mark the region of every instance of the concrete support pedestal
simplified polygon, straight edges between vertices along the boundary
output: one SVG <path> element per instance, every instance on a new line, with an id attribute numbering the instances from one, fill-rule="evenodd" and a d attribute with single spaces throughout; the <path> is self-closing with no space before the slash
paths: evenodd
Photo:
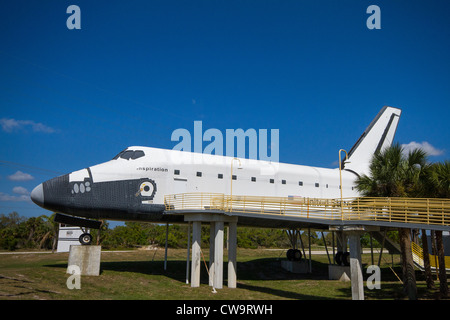
<path id="1" fill-rule="evenodd" d="M 224 237 L 224 221 L 219 221 L 215 223 L 214 246 L 214 258 L 213 283 L 213 287 L 217 289 L 223 289 L 223 259 Z"/>
<path id="2" fill-rule="evenodd" d="M 86 276 L 99 276 L 100 272 L 101 250 L 101 246 L 81 245 L 74 246 L 70 246 L 70 251 L 68 261 L 68 266 L 67 273 L 72 273 L 69 271 L 69 267 L 76 266 L 80 269 L 81 275 Z"/>
<path id="3" fill-rule="evenodd" d="M 329 276 L 329 280 L 337 280 L 345 282 L 351 281 L 351 275 L 350 266 L 330 265 L 328 267 Z"/>
<path id="4" fill-rule="evenodd" d="M 200 287 L 200 272 L 201 254 L 200 250 L 201 238 L 201 221 L 193 221 L 192 242 L 192 254 L 191 277 L 191 287 Z"/>
<path id="5" fill-rule="evenodd" d="M 237 263 L 237 222 L 229 222 L 228 246 L 228 288 L 237 288 L 237 271 L 236 273 Z"/>
<path id="6" fill-rule="evenodd" d="M 191 279 L 191 287 L 200 287 L 200 277 L 201 255 L 200 249 L 201 239 L 201 222 L 210 223 L 210 248 L 209 277 L 209 285 L 217 289 L 223 288 L 223 267 L 224 231 L 225 223 L 228 223 L 229 229 L 229 237 L 228 241 L 229 245 L 228 266 L 228 287 L 232 288 L 236 288 L 236 262 L 237 240 L 237 217 L 232 217 L 208 213 L 194 213 L 196 214 L 185 215 L 185 221 L 193 223 L 192 246 Z"/>
<path id="7" fill-rule="evenodd" d="M 350 232 L 349 237 L 350 262 L 351 278 L 352 300 L 364 300 L 364 282 L 362 273 L 361 254 L 361 244 L 360 240 L 361 232 Z"/>

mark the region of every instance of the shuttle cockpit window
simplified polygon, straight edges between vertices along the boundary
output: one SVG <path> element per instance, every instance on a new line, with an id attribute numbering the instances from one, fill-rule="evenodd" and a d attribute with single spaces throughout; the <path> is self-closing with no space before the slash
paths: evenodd
<path id="1" fill-rule="evenodd" d="M 128 160 L 133 156 L 134 152 L 135 151 L 129 150 L 125 151 L 120 157 L 120 158 Z"/>
<path id="2" fill-rule="evenodd" d="M 119 158 L 126 150 L 124 150 L 122 151 L 113 158 L 113 160 L 115 160 Z"/>
<path id="3" fill-rule="evenodd" d="M 112 159 L 115 160 L 119 158 L 127 160 L 134 160 L 145 156 L 145 155 L 144 151 L 140 150 L 124 150 L 121 152 Z"/>
<path id="4" fill-rule="evenodd" d="M 134 153 L 131 158 L 133 160 L 140 158 L 145 156 L 145 155 L 144 151 L 140 150 L 135 150 Z"/>

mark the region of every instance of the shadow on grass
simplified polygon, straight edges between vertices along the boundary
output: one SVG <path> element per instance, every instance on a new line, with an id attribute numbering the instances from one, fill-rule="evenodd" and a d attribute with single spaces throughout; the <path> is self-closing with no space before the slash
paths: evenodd
<path id="1" fill-rule="evenodd" d="M 297 274 L 291 273 L 281 268 L 281 260 L 277 258 L 262 258 L 243 262 L 237 262 L 237 267 L 238 289 L 248 290 L 271 295 L 286 299 L 317 300 L 330 298 L 312 295 L 304 294 L 298 292 L 271 287 L 270 281 L 311 280 L 326 280 L 328 277 L 328 269 L 327 264 L 321 263 L 316 261 L 312 261 L 313 274 Z M 167 263 L 167 270 L 164 270 L 164 261 L 101 261 L 101 275 L 117 272 L 132 273 L 168 277 L 181 283 L 186 283 L 186 261 L 178 260 L 169 260 Z M 208 285 L 209 281 L 208 273 L 203 260 L 201 263 L 201 277 L 200 281 L 202 285 Z M 225 261 L 223 270 L 224 287 L 227 283 L 228 264 Z M 47 264 L 45 267 L 56 268 L 67 268 L 67 263 L 62 264 Z M 247 281 L 260 281 L 261 285 L 245 282 Z"/>
<path id="2" fill-rule="evenodd" d="M 299 300 L 331 300 L 327 297 L 322 297 L 318 296 L 305 294 L 284 290 L 267 287 L 259 286 L 248 284 L 242 283 L 238 283 L 238 288 L 258 292 L 269 294 L 275 296 L 277 296 L 281 298 Z"/>
<path id="3" fill-rule="evenodd" d="M 35 287 L 35 282 L 24 279 L 21 279 L 0 275 L 0 284 L 3 289 L 8 289 L 7 291 L 11 290 L 16 292 L 12 293 L 8 293 L 0 292 L 0 297 L 13 297 L 26 296 L 31 294 L 44 293 L 48 294 L 53 293 L 59 293 L 54 291 L 39 289 Z"/>

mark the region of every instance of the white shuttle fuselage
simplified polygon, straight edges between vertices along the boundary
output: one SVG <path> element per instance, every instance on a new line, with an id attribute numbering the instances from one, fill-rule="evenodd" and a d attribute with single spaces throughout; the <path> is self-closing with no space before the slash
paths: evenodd
<path id="1" fill-rule="evenodd" d="M 120 157 L 105 163 L 90 167 L 93 183 L 145 179 L 151 180 L 155 183 L 157 190 L 153 195 L 152 203 L 164 204 L 164 196 L 170 194 L 199 192 L 212 193 L 220 193 L 228 195 L 232 192 L 236 195 L 271 196 L 285 197 L 292 196 L 316 198 L 340 198 L 340 177 L 339 168 L 331 169 L 246 159 L 187 152 L 182 151 L 133 146 L 124 151 L 141 151 L 146 155 L 137 159 L 124 159 Z M 342 170 L 343 197 L 353 197 L 359 195 L 354 188 L 354 182 L 357 177 L 354 173 Z M 81 182 L 89 176 L 86 169 L 69 174 L 69 182 Z M 154 187 L 151 183 L 146 190 L 140 192 L 145 195 L 151 196 Z"/>
<path id="2" fill-rule="evenodd" d="M 175 218 L 165 214 L 164 196 L 172 194 L 197 192 L 260 196 L 324 198 L 341 198 L 341 176 L 343 198 L 359 196 L 355 186 L 355 181 L 358 175 L 367 173 L 372 155 L 391 144 L 395 134 L 401 110 L 390 107 L 384 107 L 363 133 L 349 153 L 349 163 L 343 163 L 342 168 L 331 169 L 205 154 L 136 146 L 128 148 L 117 155 L 113 160 L 49 180 L 39 185 L 33 190 L 31 197 L 34 202 L 49 210 L 89 218 L 118 220 L 167 221 Z"/>

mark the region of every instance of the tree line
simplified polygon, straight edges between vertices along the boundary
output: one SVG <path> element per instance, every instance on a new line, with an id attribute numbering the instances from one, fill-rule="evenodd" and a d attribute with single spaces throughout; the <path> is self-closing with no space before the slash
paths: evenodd
<path id="1" fill-rule="evenodd" d="M 21 249 L 44 250 L 56 250 L 58 231 L 58 223 L 53 222 L 54 214 L 50 216 L 42 215 L 38 217 L 22 217 L 16 211 L 6 215 L 0 213 L 0 250 L 17 250 Z M 164 247 L 166 240 L 166 225 L 141 222 L 127 222 L 122 226 L 110 227 L 108 222 L 104 221 L 100 230 L 90 230 L 93 237 L 93 243 L 101 245 L 105 249 L 127 249 L 147 246 Z M 238 227 L 237 234 L 237 245 L 241 248 L 287 248 L 291 246 L 285 230 L 260 228 Z M 187 248 L 188 225 L 170 225 L 167 239 L 168 247 L 173 248 Z M 333 243 L 332 234 L 327 232 L 322 233 L 311 231 L 311 246 L 322 246 L 326 245 L 330 248 Z M 207 247 L 209 244 L 210 230 L 208 225 L 202 225 L 202 246 Z M 308 245 L 309 237 L 307 232 L 302 232 L 301 239 L 306 249 Z M 361 240 L 362 245 L 368 247 L 370 243 L 369 235 L 364 235 Z M 380 247 L 377 241 L 373 238 L 374 247 Z M 395 231 L 391 237 L 396 238 Z M 225 242 L 228 235 L 225 233 Z"/>
<path id="2" fill-rule="evenodd" d="M 16 212 L 13 212 L 6 215 L 4 214 L 0 214 L 0 249 L 6 250 L 27 249 L 50 249 L 56 245 L 56 237 L 58 230 L 58 226 L 53 220 L 53 216 L 48 216 L 44 215 L 37 217 L 30 217 L 28 218 L 21 216 Z"/>
<path id="3" fill-rule="evenodd" d="M 17 250 L 22 249 L 45 250 L 56 250 L 59 223 L 53 222 L 54 214 L 49 216 L 43 215 L 36 217 L 24 217 L 15 212 L 7 214 L 0 214 L 0 250 Z M 109 223 L 104 221 L 100 230 L 91 230 L 94 244 L 100 244 L 105 249 L 127 249 L 147 246 L 164 247 L 166 240 L 166 225 L 141 222 L 127 222 L 123 225 L 110 228 Z M 286 248 L 291 246 L 285 230 L 243 227 L 238 227 L 237 236 L 237 245 L 241 248 Z M 188 225 L 170 225 L 167 239 L 168 247 L 173 248 L 187 248 L 187 239 Z M 210 230 L 208 225 L 202 225 L 202 243 L 205 247 L 209 245 Z M 311 245 L 323 245 L 323 240 L 317 232 L 311 232 Z M 331 246 L 331 233 L 325 233 L 326 245 Z M 308 237 L 307 233 L 302 233 L 302 242 L 307 245 Z M 227 237 L 225 232 L 225 242 Z"/>

